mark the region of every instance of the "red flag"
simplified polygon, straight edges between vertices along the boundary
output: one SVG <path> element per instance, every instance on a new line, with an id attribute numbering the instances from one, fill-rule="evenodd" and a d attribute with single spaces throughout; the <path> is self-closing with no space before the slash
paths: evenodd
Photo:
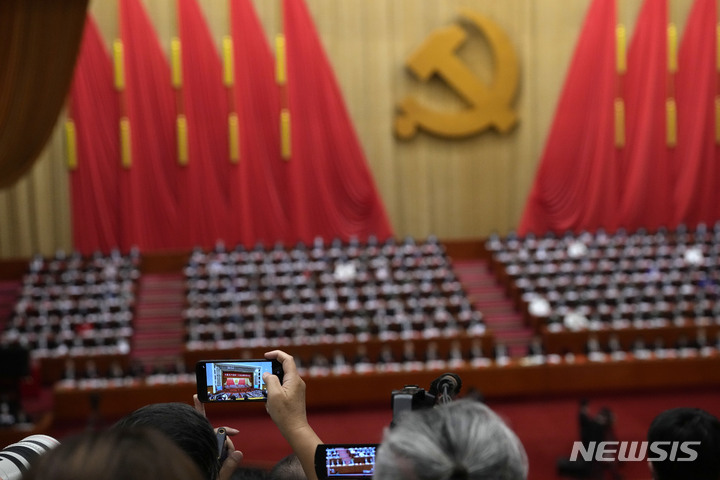
<path id="1" fill-rule="evenodd" d="M 612 229 L 615 225 L 617 210 L 616 168 L 613 161 L 614 151 L 614 101 L 617 81 L 615 32 L 616 28 L 616 11 L 615 0 L 594 0 L 587 13 L 581 35 L 578 41 L 531 192 L 518 230 L 520 234 L 587 229 L 603 227 Z"/>
<path id="2" fill-rule="evenodd" d="M 251 0 L 231 0 L 232 33 L 234 54 L 236 105 L 239 118 L 240 138 L 240 158 L 233 200 L 237 214 L 235 224 L 240 228 L 239 237 L 246 246 L 261 241 L 268 245 L 278 241 L 291 242 L 297 238 L 292 233 L 290 207 L 291 203 L 287 181 L 288 164 L 281 159 L 278 121 L 280 109 L 279 92 L 275 83 L 274 60 L 260 23 L 253 8 Z"/>
<path id="3" fill-rule="evenodd" d="M 668 28 L 667 0 L 645 0 L 638 17 L 633 37 L 628 54 L 628 65 L 625 80 L 625 96 L 627 133 L 625 147 L 619 153 L 620 168 L 622 183 L 619 213 L 622 226 L 632 230 L 642 227 L 652 230 L 672 222 L 672 153 L 667 146 L 666 113 L 666 101 L 668 94 L 667 32 Z"/>
<path id="4" fill-rule="evenodd" d="M 78 168 L 71 173 L 71 193 L 73 241 L 75 249 L 87 255 L 97 249 L 107 252 L 120 245 L 120 201 L 118 179 L 118 171 L 120 167 L 118 126 L 119 110 L 117 94 L 113 87 L 113 72 L 110 58 L 93 17 L 87 16 L 84 35 L 70 93 L 70 109 L 76 132 Z"/>
<path id="5" fill-rule="evenodd" d="M 182 72 L 182 97 L 187 126 L 188 150 L 188 165 L 180 169 L 181 182 L 185 184 L 181 210 L 187 219 L 188 230 L 185 236 L 185 246 L 202 246 L 209 249 L 219 238 L 231 243 L 238 241 L 231 225 L 236 221 L 236 215 L 231 215 L 230 206 L 231 181 L 236 167 L 230 164 L 228 149 L 228 108 L 227 93 L 223 84 L 223 67 L 212 36 L 208 28 L 202 11 L 195 0 L 178 0 L 178 19 L 181 44 Z"/>
<path id="6" fill-rule="evenodd" d="M 363 239 L 370 235 L 386 238 L 393 233 L 360 144 L 344 104 L 343 98 L 314 27 L 313 22 L 303 0 L 283 0 L 285 37 L 286 41 L 289 108 L 292 119 L 291 125 L 292 155 L 288 163 L 291 182 L 294 230 L 302 240 L 311 241 L 314 236 L 348 238 L 354 236 Z"/>
<path id="7" fill-rule="evenodd" d="M 120 0 L 120 29 L 124 53 L 125 85 L 125 105 L 130 127 L 131 166 L 122 172 L 123 227 L 124 244 L 133 243 L 143 250 L 186 248 L 186 228 L 180 202 L 175 124 L 175 98 L 172 90 L 169 64 L 160 46 L 152 25 L 139 0 Z"/>
<path id="8" fill-rule="evenodd" d="M 717 43 L 716 39 L 717 7 L 715 0 L 696 0 L 686 24 L 678 58 L 679 67 L 675 85 L 678 110 L 678 143 L 675 154 L 678 160 L 673 175 L 676 180 L 674 195 L 675 214 L 673 224 L 683 223 L 693 226 L 700 222 L 711 224 L 720 219 L 720 154 L 716 137 L 716 122 L 715 99 L 718 94 L 717 77 Z"/>

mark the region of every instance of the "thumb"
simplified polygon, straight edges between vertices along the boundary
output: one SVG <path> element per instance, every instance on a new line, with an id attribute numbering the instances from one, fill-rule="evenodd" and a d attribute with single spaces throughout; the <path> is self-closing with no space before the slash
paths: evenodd
<path id="1" fill-rule="evenodd" d="M 243 457 L 242 452 L 238 450 L 234 450 L 228 454 L 228 456 L 222 465 L 218 476 L 218 480 L 229 480 L 234 472 L 240 465 L 242 461 Z"/>
<path id="2" fill-rule="evenodd" d="M 279 391 L 282 387 L 278 377 L 268 373 L 263 374 L 263 380 L 266 384 L 268 393 L 273 392 Z"/>

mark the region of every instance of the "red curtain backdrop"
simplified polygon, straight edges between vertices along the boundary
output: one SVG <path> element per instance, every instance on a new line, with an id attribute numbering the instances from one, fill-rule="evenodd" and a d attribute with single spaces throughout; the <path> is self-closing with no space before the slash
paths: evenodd
<path id="1" fill-rule="evenodd" d="M 673 184 L 671 171 L 673 162 L 672 152 L 667 146 L 666 121 L 666 100 L 668 92 L 667 32 L 668 24 L 668 9 L 667 0 L 645 0 L 639 14 L 627 58 L 627 73 L 625 77 L 626 133 L 626 146 L 619 151 L 620 175 L 623 181 L 619 214 L 622 226 L 632 230 L 642 226 L 653 231 L 662 226 L 668 226 L 672 220 L 672 199 Z"/>
<path id="2" fill-rule="evenodd" d="M 139 0 L 120 0 L 120 30 L 124 48 L 125 89 L 124 96 L 126 112 L 131 125 L 132 157 L 132 166 L 122 172 L 123 244 L 133 243 L 143 250 L 157 250 L 187 248 L 187 226 L 181 222 L 187 213 L 181 210 L 181 205 L 186 204 L 184 186 L 179 180 L 175 126 L 176 112 L 175 97 L 172 89 L 169 64 L 163 53 L 151 23 Z"/>
<path id="3" fill-rule="evenodd" d="M 180 181 L 185 194 L 180 208 L 187 228 L 185 245 L 201 246 L 208 249 L 220 238 L 229 243 L 237 243 L 237 236 L 232 226 L 240 223 L 240 219 L 232 215 L 230 208 L 231 181 L 237 168 L 230 163 L 228 123 L 228 96 L 223 83 L 223 67 L 213 38 L 208 28 L 202 11 L 195 0 L 178 0 L 178 21 L 182 55 L 182 76 L 181 99 L 187 121 L 188 165 L 179 169 Z"/>
<path id="4" fill-rule="evenodd" d="M 275 80 L 275 62 L 250 0 L 231 0 L 230 9 L 234 50 L 234 85 L 223 85 L 223 65 L 196 0 L 177 0 L 182 66 L 182 86 L 173 88 L 170 65 L 159 44 L 152 25 L 139 0 L 119 0 L 120 35 L 123 45 L 124 88 L 115 92 L 111 64 L 94 24 L 89 27 L 72 94 L 72 113 L 77 124 L 79 168 L 73 174 L 73 211 L 76 245 L 83 250 L 138 247 L 145 251 L 188 249 L 198 245 L 207 248 L 218 240 L 244 244 L 311 241 L 317 236 L 364 239 L 373 234 L 382 239 L 393 234 L 333 74 L 304 3 L 291 1 L 284 4 L 288 46 L 289 98 L 292 117 L 292 159 L 283 161 L 280 150 L 280 116 L 281 92 Z M 230 162 L 228 114 L 237 111 L 240 152 L 238 164 Z M 180 165 L 176 119 L 184 114 L 187 125 L 187 165 Z M 130 167 L 122 167 L 120 119 L 127 118 L 130 125 Z"/>
<path id="5" fill-rule="evenodd" d="M 677 159 L 675 172 L 676 182 L 674 194 L 675 215 L 673 224 L 683 223 L 694 225 L 701 222 L 713 223 L 720 218 L 720 172 L 718 144 L 715 139 L 715 98 L 718 93 L 716 58 L 717 43 L 716 39 L 717 5 L 715 0 L 696 0 L 687 21 L 679 53 L 679 67 L 675 85 L 678 108 L 678 144 L 675 154 Z"/>
<path id="6" fill-rule="evenodd" d="M 88 16 L 70 95 L 69 115 L 74 121 L 76 132 L 78 166 L 71 174 L 71 201 L 73 217 L 73 236 L 75 248 L 84 254 L 88 254 L 97 248 L 106 252 L 116 247 L 127 247 L 119 244 L 120 234 L 120 200 L 118 171 L 120 164 L 118 126 L 119 110 L 116 91 L 113 86 L 113 73 L 111 61 L 93 17 Z"/>
<path id="7" fill-rule="evenodd" d="M 283 0 L 284 29 L 286 40 L 289 106 L 291 121 L 292 154 L 289 163 L 293 210 L 293 230 L 302 241 L 310 242 L 316 235 L 326 238 L 339 237 L 346 239 L 355 236 L 363 240 L 372 234 L 385 239 L 393 234 L 381 200 L 377 192 L 364 155 L 331 68 L 315 30 L 313 22 L 303 0 Z"/>
<path id="8" fill-rule="evenodd" d="M 616 26 L 616 11 L 615 0 L 594 0 L 588 10 L 581 35 L 578 41 L 535 179 L 518 231 L 520 233 L 575 230 L 600 226 L 615 228 L 618 202 L 614 139 L 614 101 L 617 81 L 615 32 Z"/>
<path id="9" fill-rule="evenodd" d="M 518 229 L 519 234 L 604 228 L 612 231 L 619 227 L 635 230 L 642 227 L 651 230 L 683 223 L 693 226 L 700 222 L 713 223 L 720 218 L 718 148 L 715 138 L 715 97 L 718 87 L 716 64 L 716 6 L 713 0 L 696 0 L 684 31 L 679 53 L 677 74 L 668 73 L 668 5 L 666 0 L 646 0 L 640 11 L 627 57 L 627 71 L 621 84 L 625 107 L 625 145 L 614 151 L 612 144 L 614 120 L 612 115 L 615 23 L 614 0 L 594 0 L 588 12 L 534 184 Z M 668 148 L 666 100 L 674 96 L 677 107 L 677 144 Z"/>
<path id="10" fill-rule="evenodd" d="M 239 117 L 240 139 L 240 159 L 238 171 L 234 179 L 236 186 L 233 192 L 234 221 L 240 228 L 239 238 L 247 246 L 260 242 L 268 244 L 280 241 L 287 243 L 296 240 L 291 222 L 291 202 L 288 177 L 289 165 L 281 158 L 279 125 L 280 107 L 280 97 L 275 78 L 275 60 L 266 40 L 264 32 L 255 12 L 251 0 L 231 0 L 231 20 L 234 51 L 235 103 Z"/>

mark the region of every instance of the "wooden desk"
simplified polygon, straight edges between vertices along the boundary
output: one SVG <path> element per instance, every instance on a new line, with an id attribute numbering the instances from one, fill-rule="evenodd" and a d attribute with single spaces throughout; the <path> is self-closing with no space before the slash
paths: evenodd
<path id="1" fill-rule="evenodd" d="M 720 386 L 720 353 L 705 357 L 592 362 L 581 356 L 576 357 L 576 361 L 553 364 L 526 365 L 516 362 L 503 366 L 474 367 L 467 365 L 460 368 L 450 369 L 335 375 L 320 377 L 305 377 L 308 408 L 349 407 L 384 405 L 391 407 L 392 391 L 401 389 L 407 384 L 415 384 L 427 390 L 434 379 L 447 371 L 459 374 L 463 383 L 462 392 L 467 392 L 470 387 L 475 387 L 487 398 L 516 397 L 532 397 L 558 395 L 583 395 L 593 393 L 712 386 Z M 56 388 L 54 394 L 54 415 L 57 420 L 77 420 L 88 419 L 94 399 L 98 402 L 98 412 L 105 418 L 119 417 L 149 403 L 178 401 L 189 404 L 196 387 L 192 382 L 175 384 L 153 385 L 144 384 L 103 389 L 89 389 L 85 390 Z M 211 407 L 214 412 L 231 414 L 260 413 L 264 412 L 264 403 L 251 404 L 244 402 L 242 406 L 235 404 L 216 404 Z"/>

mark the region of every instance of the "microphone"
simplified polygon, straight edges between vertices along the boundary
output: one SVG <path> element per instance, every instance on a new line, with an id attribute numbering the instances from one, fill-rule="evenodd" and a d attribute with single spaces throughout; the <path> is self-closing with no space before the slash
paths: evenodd
<path id="1" fill-rule="evenodd" d="M 33 461 L 39 456 L 60 444 L 55 438 L 45 435 L 37 434 L 26 437 L 19 442 L 9 445 L 0 451 L 0 479 L 7 480 L 19 480 L 25 475 Z"/>
<path id="2" fill-rule="evenodd" d="M 433 381 L 430 386 L 429 393 L 436 397 L 436 403 L 441 404 L 449 403 L 459 392 L 462 386 L 462 382 L 459 376 L 453 373 L 445 373 Z"/>

